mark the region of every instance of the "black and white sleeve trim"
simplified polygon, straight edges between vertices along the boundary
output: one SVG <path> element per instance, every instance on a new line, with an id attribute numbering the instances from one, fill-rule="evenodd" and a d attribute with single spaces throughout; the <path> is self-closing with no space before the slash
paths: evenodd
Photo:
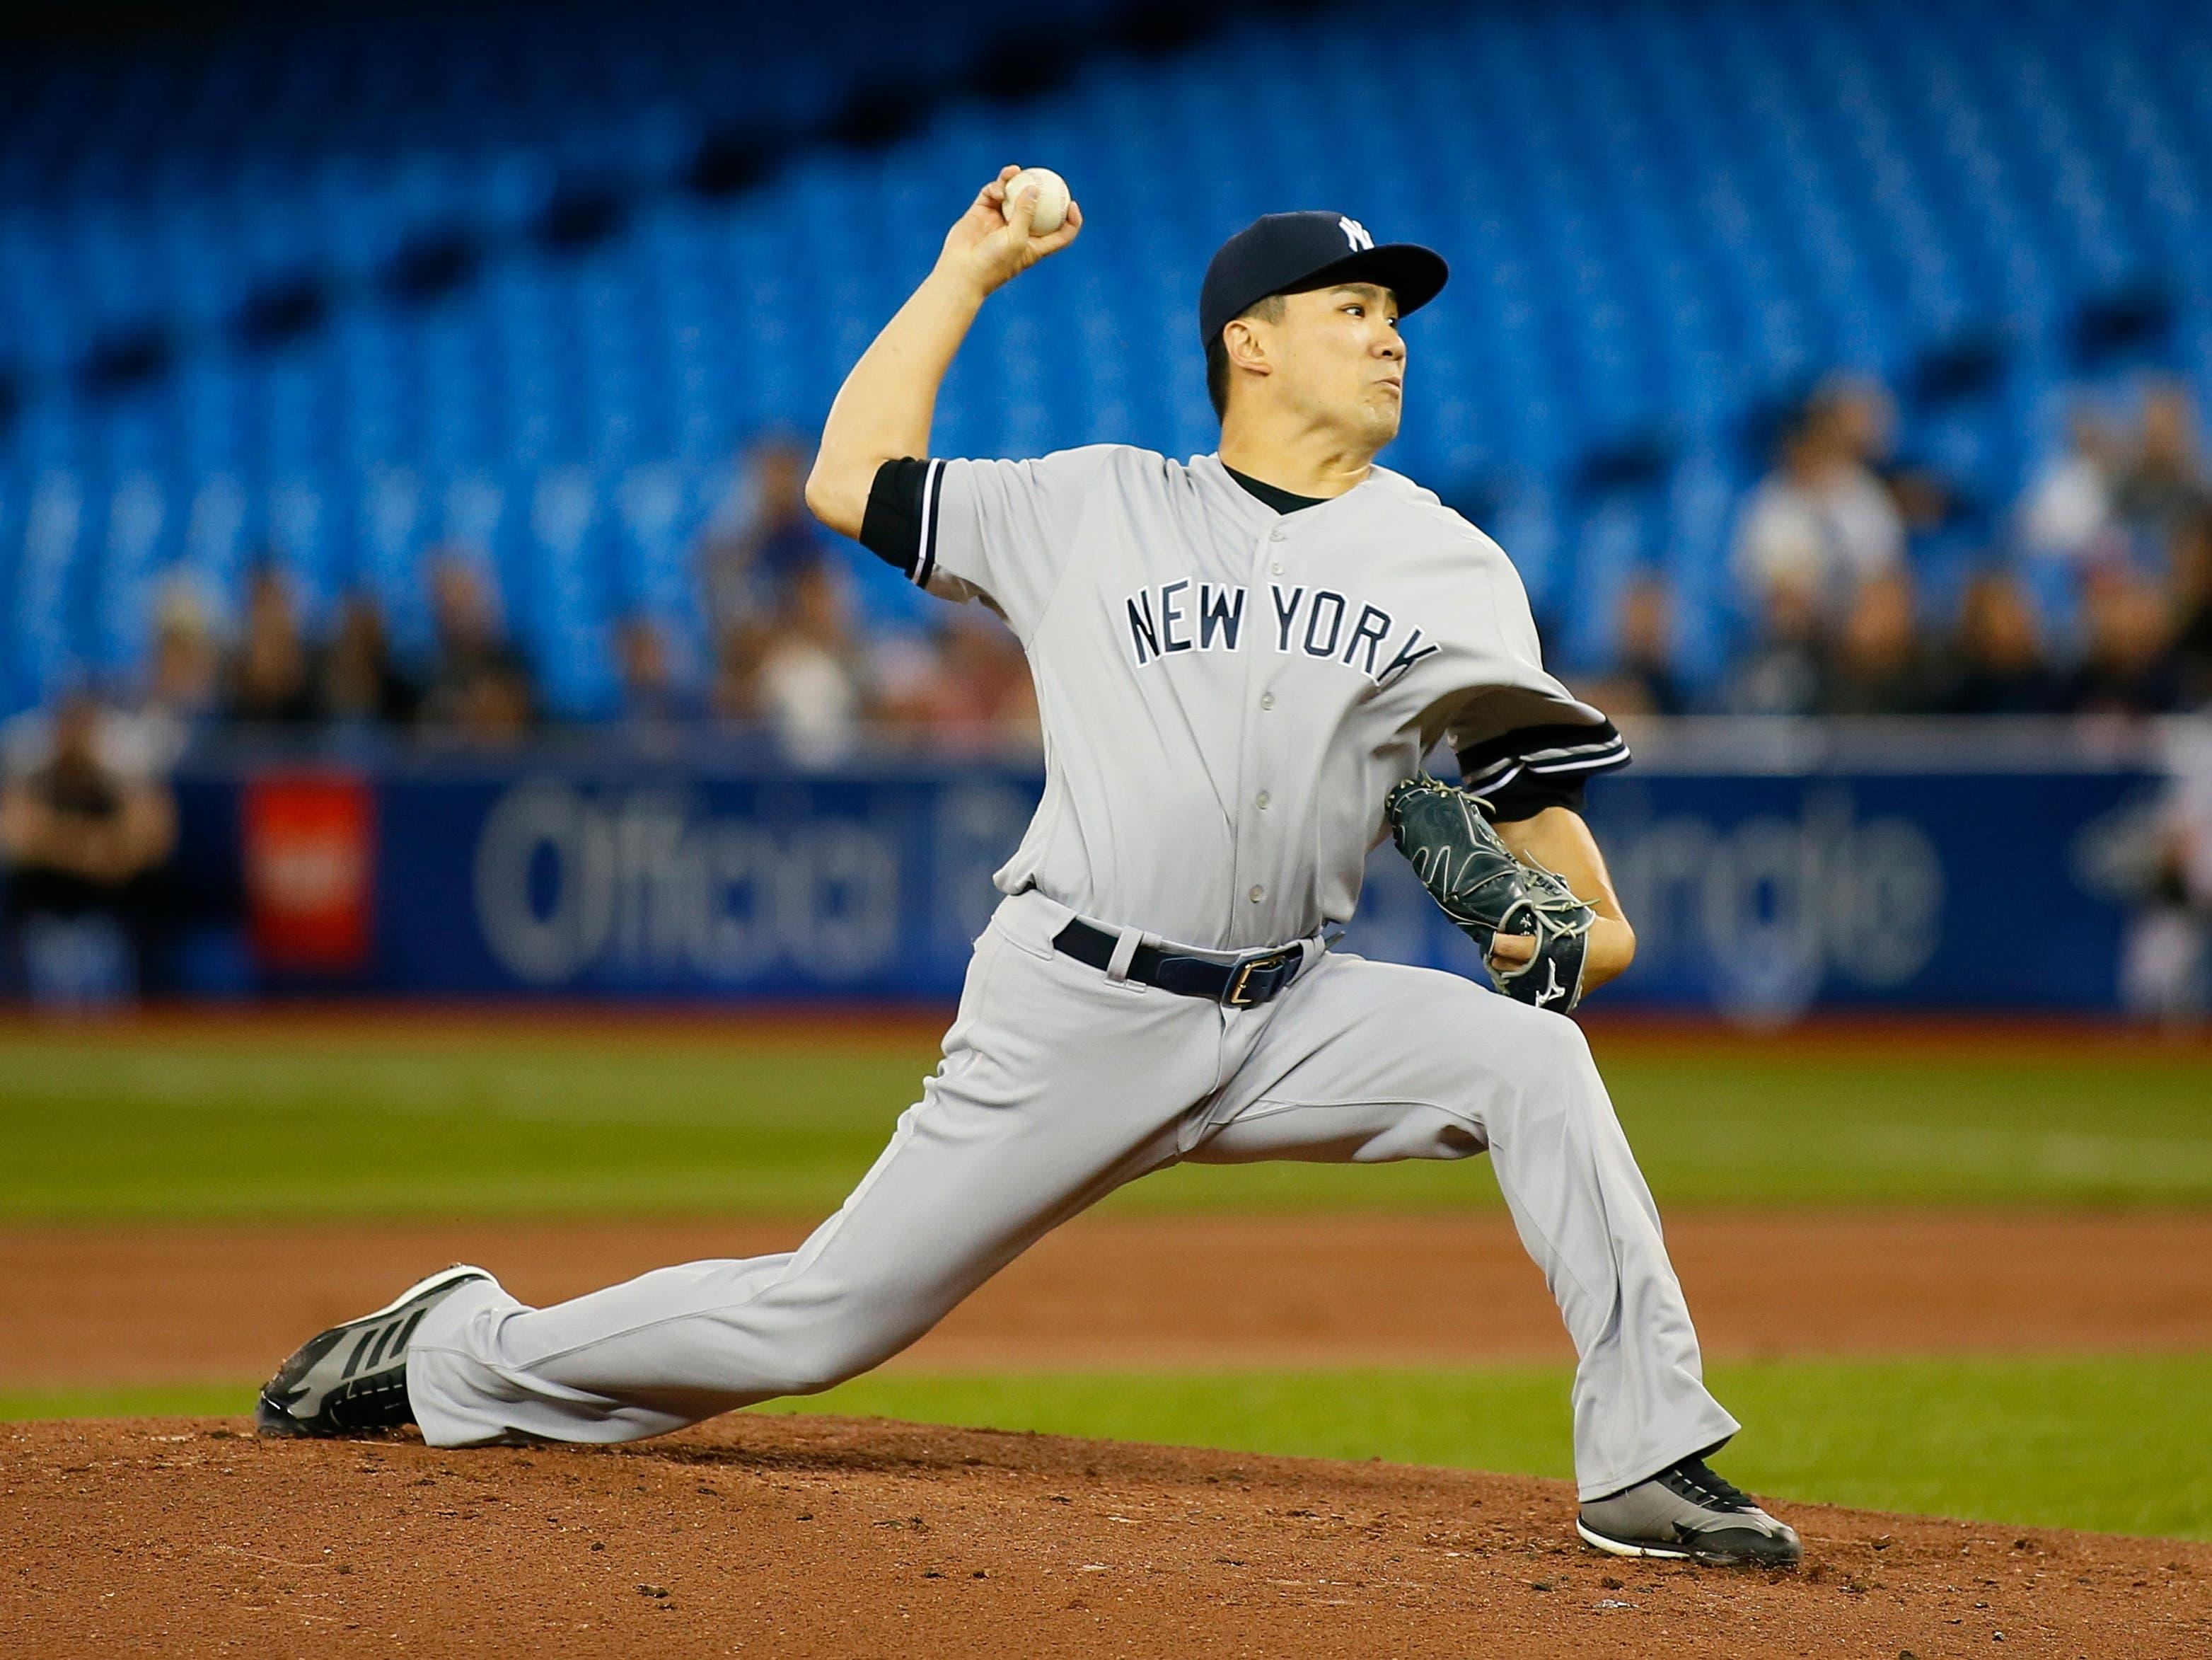
<path id="1" fill-rule="evenodd" d="M 1595 726 L 1565 724 L 1519 728 L 1458 751 L 1465 788 L 1480 796 L 1492 797 L 1525 775 L 1564 783 L 1626 766 L 1632 759 L 1626 741 L 1608 721 Z"/>
<path id="2" fill-rule="evenodd" d="M 883 462 L 873 479 L 859 540 L 873 553 L 907 575 L 918 586 L 927 586 L 934 570 L 945 460 L 900 458 Z"/>
<path id="3" fill-rule="evenodd" d="M 911 576 L 916 586 L 926 588 L 935 569 L 937 539 L 945 462 L 940 459 L 927 461 L 921 495 L 919 557 Z"/>

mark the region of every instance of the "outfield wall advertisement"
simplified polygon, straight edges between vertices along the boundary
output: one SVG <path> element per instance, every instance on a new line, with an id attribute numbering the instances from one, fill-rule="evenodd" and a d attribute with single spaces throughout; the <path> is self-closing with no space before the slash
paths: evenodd
<path id="1" fill-rule="evenodd" d="M 984 765 L 830 776 L 740 767 L 674 769 L 574 761 L 501 767 L 397 766 L 369 773 L 247 769 L 198 779 L 185 793 L 188 815 L 241 826 L 248 939 L 264 983 L 390 993 L 757 1000 L 950 1000 L 995 896 L 988 878 L 1018 841 L 1038 794 L 1033 771 Z M 2159 786 L 2142 771 L 1728 773 L 1637 769 L 1595 786 L 1590 812 L 1640 936 L 1639 963 L 1607 1000 L 1781 1018 L 1810 1006 L 2093 1007 L 2113 1004 L 2130 910 L 2124 849 Z M 1342 948 L 1471 973 L 1472 949 L 1440 918 L 1386 843 L 1370 859 L 1369 890 Z"/>

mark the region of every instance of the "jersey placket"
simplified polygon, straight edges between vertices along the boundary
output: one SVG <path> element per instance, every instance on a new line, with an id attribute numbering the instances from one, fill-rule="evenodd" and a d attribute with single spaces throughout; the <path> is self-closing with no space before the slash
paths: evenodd
<path id="1" fill-rule="evenodd" d="M 1276 798 L 1283 793 L 1276 763 L 1280 753 L 1278 739 L 1285 717 L 1274 684 L 1281 658 L 1262 629 L 1272 623 L 1272 584 L 1285 580 L 1289 528 L 1288 517 L 1279 516 L 1255 539 L 1249 587 L 1252 648 L 1246 655 L 1238 763 L 1231 938 L 1243 937 L 1255 946 L 1279 945 L 1279 927 L 1257 926 L 1268 916 L 1280 914 L 1282 897 L 1270 887 L 1267 878 L 1277 868 L 1273 828 L 1284 816 Z"/>

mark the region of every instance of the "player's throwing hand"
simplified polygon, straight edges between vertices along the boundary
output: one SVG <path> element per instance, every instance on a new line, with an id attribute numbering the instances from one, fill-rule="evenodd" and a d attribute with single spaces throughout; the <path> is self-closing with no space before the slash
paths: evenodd
<path id="1" fill-rule="evenodd" d="M 1031 225 L 1037 197 L 1032 187 L 1009 201 L 1006 186 L 1021 169 L 1009 165 L 983 187 L 969 207 L 946 234 L 939 269 L 971 282 L 978 292 L 986 295 L 1045 258 L 1068 246 L 1079 233 L 1083 218 L 1079 206 L 1070 202 L 1064 222 L 1049 234 L 1035 234 Z"/>

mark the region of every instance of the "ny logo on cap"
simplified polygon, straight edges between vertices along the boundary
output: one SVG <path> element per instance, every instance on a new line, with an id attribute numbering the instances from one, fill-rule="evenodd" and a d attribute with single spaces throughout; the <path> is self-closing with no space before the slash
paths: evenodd
<path id="1" fill-rule="evenodd" d="M 1371 235 L 1360 222 L 1347 216 L 1340 216 L 1339 224 L 1353 252 L 1370 250 L 1375 246 Z"/>

